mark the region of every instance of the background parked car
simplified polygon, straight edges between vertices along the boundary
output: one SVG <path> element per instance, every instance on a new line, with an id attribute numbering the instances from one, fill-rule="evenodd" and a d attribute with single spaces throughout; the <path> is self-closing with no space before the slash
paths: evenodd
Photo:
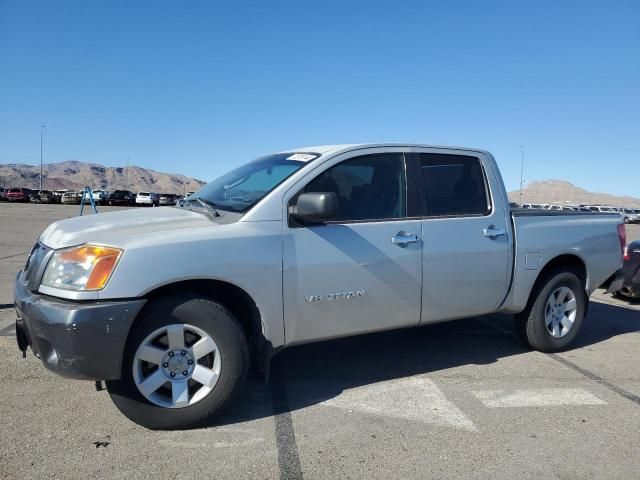
<path id="1" fill-rule="evenodd" d="M 640 299 L 640 241 L 634 241 L 627 245 L 624 252 L 624 261 L 622 269 L 624 276 L 624 282 L 622 290 L 619 291 L 618 294 L 629 298 Z"/>
<path id="2" fill-rule="evenodd" d="M 60 189 L 62 190 L 54 190 L 53 193 L 53 201 L 52 203 L 58 204 L 62 203 L 62 196 L 70 190 L 64 189 Z"/>
<path id="3" fill-rule="evenodd" d="M 6 194 L 7 200 L 11 202 L 29 202 L 29 196 L 31 192 L 29 189 L 23 188 L 9 188 Z"/>
<path id="4" fill-rule="evenodd" d="M 640 210 L 636 209 L 621 208 L 619 211 L 620 215 L 622 215 L 625 223 L 629 224 L 630 223 L 640 223 Z"/>
<path id="5" fill-rule="evenodd" d="M 595 212 L 606 213 L 618 213 L 616 209 L 614 207 L 606 206 L 590 206 L 588 207 L 591 211 Z"/>
<path id="6" fill-rule="evenodd" d="M 92 196 L 95 204 L 100 205 L 106 205 L 108 202 L 109 193 L 105 190 L 98 189 L 96 190 L 92 190 Z"/>
<path id="7" fill-rule="evenodd" d="M 80 202 L 80 198 L 82 197 L 79 197 L 77 192 L 67 192 L 62 195 L 61 199 L 61 203 L 64 204 L 79 204 Z"/>
<path id="8" fill-rule="evenodd" d="M 526 209 L 541 209 L 542 207 L 542 205 L 538 204 L 537 204 L 526 203 L 522 204 L 521 208 Z"/>
<path id="9" fill-rule="evenodd" d="M 140 206 L 157 206 L 159 199 L 157 194 L 152 192 L 139 192 L 136 197 L 136 204 Z"/>
<path id="10" fill-rule="evenodd" d="M 108 200 L 109 205 L 120 205 L 131 206 L 135 205 L 136 201 L 136 196 L 133 192 L 126 190 L 117 190 L 109 195 Z"/>
<path id="11" fill-rule="evenodd" d="M 158 200 L 158 204 L 161 206 L 166 206 L 175 205 L 176 203 L 176 196 L 173 194 L 161 194 Z"/>
<path id="12" fill-rule="evenodd" d="M 40 204 L 41 203 L 53 203 L 54 196 L 52 192 L 48 190 L 40 190 L 37 194 L 38 199 Z"/>
<path id="13" fill-rule="evenodd" d="M 83 201 L 85 205 L 91 204 L 91 199 L 93 199 L 94 204 L 98 205 L 102 205 L 106 204 L 106 200 L 108 197 L 108 192 L 99 189 L 95 190 L 91 189 L 91 195 L 85 194 L 84 191 L 77 192 L 81 202 Z M 84 200 L 82 199 L 84 194 Z"/>

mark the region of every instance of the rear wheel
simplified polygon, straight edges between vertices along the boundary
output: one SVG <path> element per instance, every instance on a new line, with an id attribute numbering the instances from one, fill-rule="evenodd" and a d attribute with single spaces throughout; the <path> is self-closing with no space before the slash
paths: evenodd
<path id="1" fill-rule="evenodd" d="M 516 326 L 521 336 L 530 347 L 536 350 L 544 352 L 556 352 L 566 349 L 573 341 L 579 332 L 584 316 L 588 299 L 581 280 L 576 273 L 569 271 L 552 271 L 545 275 L 538 283 L 525 310 L 515 317 Z"/>
<path id="2" fill-rule="evenodd" d="M 121 379 L 107 382 L 107 388 L 112 399 L 118 409 L 134 422 L 151 429 L 181 429 L 194 427 L 202 424 L 222 409 L 244 383 L 248 366 L 248 347 L 243 331 L 229 310 L 210 299 L 191 296 L 184 296 L 156 300 L 146 307 L 134 326 L 126 346 Z"/>

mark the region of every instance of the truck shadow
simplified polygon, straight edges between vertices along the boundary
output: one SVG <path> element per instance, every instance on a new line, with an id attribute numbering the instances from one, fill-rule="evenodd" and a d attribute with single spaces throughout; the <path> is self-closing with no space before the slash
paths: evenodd
<path id="1" fill-rule="evenodd" d="M 488 365 L 507 357 L 525 354 L 531 352 L 515 334 L 512 316 L 492 315 L 409 329 L 397 330 L 341 339 L 287 349 L 273 360 L 270 383 L 266 384 L 250 379 L 234 405 L 207 426 L 227 425 L 281 414 L 315 405 L 336 397 L 346 390 L 379 382 L 432 373 L 463 366 Z M 589 312 L 573 348 L 586 348 L 622 334 L 640 331 L 640 310 L 592 302 Z"/>

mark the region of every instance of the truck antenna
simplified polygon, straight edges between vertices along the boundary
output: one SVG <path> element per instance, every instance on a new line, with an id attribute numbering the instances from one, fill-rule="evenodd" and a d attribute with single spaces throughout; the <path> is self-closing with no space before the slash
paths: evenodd
<path id="1" fill-rule="evenodd" d="M 520 205 L 522 205 L 523 197 L 523 180 L 524 160 L 524 146 L 520 145 L 521 153 L 521 163 L 520 182 L 519 201 Z"/>

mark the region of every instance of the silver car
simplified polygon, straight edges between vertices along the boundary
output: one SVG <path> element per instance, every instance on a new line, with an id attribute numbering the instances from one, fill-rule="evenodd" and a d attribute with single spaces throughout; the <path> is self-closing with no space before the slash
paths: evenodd
<path id="1" fill-rule="evenodd" d="M 150 428 L 174 429 L 198 425 L 212 416 L 238 392 L 249 369 L 266 378 L 272 356 L 292 345 L 376 331 L 423 325 L 498 312 L 515 314 L 525 343 L 545 353 L 568 348 L 580 330 L 590 295 L 597 287 L 620 288 L 624 227 L 620 215 L 544 210 L 512 210 L 496 163 L 488 151 L 403 144 L 367 144 L 310 147 L 263 156 L 224 175 L 172 207 L 137 209 L 72 218 L 53 223 L 42 233 L 15 283 L 18 346 L 24 351 L 30 346 L 48 369 L 70 378 L 104 381 L 114 404 L 133 421 Z"/>

